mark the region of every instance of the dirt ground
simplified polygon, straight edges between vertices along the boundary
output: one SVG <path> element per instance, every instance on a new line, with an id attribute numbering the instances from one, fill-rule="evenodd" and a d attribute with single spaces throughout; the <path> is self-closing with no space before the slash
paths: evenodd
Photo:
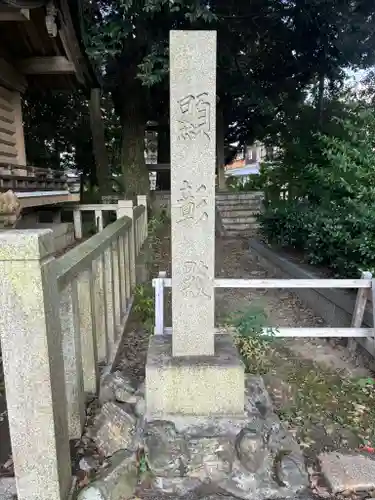
<path id="1" fill-rule="evenodd" d="M 374 380 L 370 372 L 352 361 L 346 348 L 339 346 L 333 347 L 324 339 L 274 339 L 269 344 L 261 345 L 245 362 L 250 373 L 262 373 L 276 410 L 280 417 L 295 434 L 304 450 L 307 462 L 313 465 L 319 452 L 340 449 L 356 449 L 364 445 L 375 446 L 375 399 Z M 228 324 L 228 319 L 234 312 L 251 310 L 252 306 L 263 311 L 267 319 L 267 327 L 306 327 L 323 326 L 325 322 L 300 302 L 293 293 L 287 290 L 269 289 L 217 289 L 216 294 L 216 326 Z M 216 277 L 235 278 L 277 278 L 264 268 L 260 260 L 249 252 L 246 240 L 218 238 L 216 242 Z M 144 376 L 144 368 L 149 333 L 139 327 L 136 316 L 130 323 L 118 368 L 126 370 L 141 381 Z M 167 270 L 170 277 L 170 242 L 169 231 L 165 230 L 159 237 L 156 257 L 152 266 L 153 277 L 160 271 Z M 167 302 L 166 325 L 171 326 L 170 298 Z"/>

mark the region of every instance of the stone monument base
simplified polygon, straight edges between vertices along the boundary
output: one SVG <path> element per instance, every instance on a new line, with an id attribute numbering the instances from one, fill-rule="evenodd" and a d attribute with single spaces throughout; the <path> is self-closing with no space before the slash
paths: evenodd
<path id="1" fill-rule="evenodd" d="M 245 500 L 296 499 L 308 486 L 308 478 L 301 449 L 290 433 L 286 430 L 273 410 L 271 401 L 260 377 L 246 376 L 244 392 L 245 398 L 245 412 L 242 417 L 216 416 L 208 417 L 167 415 L 162 419 L 147 419 L 144 423 L 144 449 L 150 471 L 154 479 L 150 490 L 156 498 L 161 494 L 184 498 L 191 494 L 198 496 L 211 494 L 232 495 L 236 498 Z"/>
<path id="2" fill-rule="evenodd" d="M 230 335 L 215 335 L 215 356 L 172 357 L 172 336 L 155 336 L 151 338 L 148 353 L 146 368 L 146 396 L 147 418 L 161 418 L 167 415 L 194 415 L 205 416 L 224 415 L 244 416 L 244 367 L 239 357 Z"/>

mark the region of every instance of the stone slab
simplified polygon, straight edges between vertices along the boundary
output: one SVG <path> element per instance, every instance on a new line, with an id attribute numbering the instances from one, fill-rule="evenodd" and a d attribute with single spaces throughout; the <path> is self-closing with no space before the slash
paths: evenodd
<path id="1" fill-rule="evenodd" d="M 375 460 L 369 456 L 361 454 L 345 454 L 337 452 L 323 453 L 319 457 L 319 461 L 322 473 L 330 488 L 334 494 L 346 491 L 353 491 L 351 492 L 375 490 Z"/>
<path id="2" fill-rule="evenodd" d="M 207 356 L 175 357 L 172 354 L 172 338 L 168 336 L 155 336 L 151 338 L 149 348 L 146 367 L 146 394 L 147 416 L 152 416 L 170 414 L 193 415 L 244 415 L 244 368 L 230 335 L 216 335 L 215 340 L 215 356 Z"/>
<path id="3" fill-rule="evenodd" d="M 0 500 L 13 500 L 15 499 L 17 495 L 16 484 L 15 478 L 11 477 L 0 477 Z"/>
<path id="4" fill-rule="evenodd" d="M 215 195 L 215 174 L 216 152 L 215 130 L 216 124 L 216 31 L 186 31 L 180 30 L 170 32 L 170 116 L 171 138 L 171 208 L 172 228 L 171 232 L 172 262 L 172 302 L 173 352 L 174 356 L 214 355 L 214 307 Z"/>
<path id="5" fill-rule="evenodd" d="M 106 402 L 103 406 L 100 412 L 96 418 L 94 426 L 91 430 L 91 436 L 101 453 L 106 456 L 110 456 L 120 450 L 133 448 L 134 444 L 133 441 L 136 431 L 136 419 L 125 405 L 114 402 Z"/>

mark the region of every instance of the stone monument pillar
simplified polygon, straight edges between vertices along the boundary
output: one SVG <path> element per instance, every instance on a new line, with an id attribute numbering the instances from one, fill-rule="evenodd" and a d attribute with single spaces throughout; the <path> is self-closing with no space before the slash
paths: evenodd
<path id="1" fill-rule="evenodd" d="M 214 328 L 215 205 L 216 61 L 216 31 L 172 31 L 170 35 L 170 88 L 171 174 L 172 254 L 172 338 L 167 336 L 153 337 L 150 342 L 146 371 L 146 402 L 148 415 L 155 416 L 169 414 L 198 415 L 239 415 L 244 413 L 244 370 L 230 335 L 215 335 Z"/>

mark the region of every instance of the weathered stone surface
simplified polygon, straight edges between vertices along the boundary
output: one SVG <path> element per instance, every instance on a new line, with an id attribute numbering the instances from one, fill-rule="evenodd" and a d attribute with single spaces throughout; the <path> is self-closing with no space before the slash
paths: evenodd
<path id="1" fill-rule="evenodd" d="M 160 418 L 167 414 L 194 415 L 206 415 L 211 417 L 217 415 L 239 416 L 244 415 L 244 368 L 230 335 L 215 335 L 215 356 L 183 357 L 176 358 L 172 354 L 172 345 L 173 341 L 170 336 L 155 336 L 151 338 L 148 353 L 146 369 L 146 393 L 147 415 L 154 418 Z"/>
<path id="2" fill-rule="evenodd" d="M 101 476 L 78 494 L 78 500 L 125 500 L 132 498 L 138 481 L 138 473 L 136 455 L 125 451 L 119 451 L 111 458 L 111 466 L 100 475 Z"/>
<path id="3" fill-rule="evenodd" d="M 161 492 L 179 496 L 188 492 L 198 494 L 208 484 L 215 490 L 245 500 L 257 500 L 295 498 L 306 490 L 308 481 L 303 455 L 292 435 L 288 433 L 272 410 L 263 383 L 255 377 L 251 382 L 252 394 L 251 412 L 245 418 L 209 417 L 193 417 L 171 416 L 171 422 L 150 422 L 147 426 L 161 427 L 167 438 L 160 432 L 153 434 L 152 448 L 154 455 L 150 463 L 151 470 L 156 476 L 154 487 Z M 259 409 L 258 401 L 262 401 L 262 410 Z M 153 463 L 157 458 L 157 468 Z M 186 479 L 195 479 L 193 483 Z M 184 443 L 182 453 L 181 442 Z"/>
<path id="4" fill-rule="evenodd" d="M 166 477 L 181 477 L 185 475 L 188 462 L 189 462 L 189 452 L 186 441 L 182 435 L 178 434 L 173 423 L 167 421 L 158 420 L 147 424 L 144 430 L 144 444 L 148 462 L 151 472 L 157 476 Z"/>
<path id="5" fill-rule="evenodd" d="M 129 391 L 125 388 L 117 388 L 115 391 L 115 397 L 116 401 L 123 403 L 127 403 L 133 405 L 137 403 L 138 399 L 136 395 L 134 394 L 129 393 Z"/>
<path id="6" fill-rule="evenodd" d="M 179 497 L 184 497 L 188 494 L 195 491 L 199 488 L 201 484 L 200 480 L 196 478 L 184 477 L 162 477 L 158 476 L 160 477 L 155 478 L 153 486 L 157 491 L 167 495 L 176 495 Z M 161 498 L 159 493 L 157 499 Z"/>
<path id="7" fill-rule="evenodd" d="M 17 494 L 16 487 L 16 483 L 15 478 L 11 477 L 0 477 L 0 500 L 13 500 L 15 499 Z"/>
<path id="8" fill-rule="evenodd" d="M 245 375 L 245 412 L 249 414 L 254 413 L 259 413 L 262 417 L 266 418 L 268 415 L 273 413 L 272 408 L 272 402 L 269 395 L 262 378 L 263 377 L 251 375 Z"/>
<path id="9" fill-rule="evenodd" d="M 141 417 L 145 415 L 146 411 L 146 403 L 144 398 L 140 396 L 138 396 L 137 399 L 137 401 L 134 408 L 134 412 L 137 417 Z"/>
<path id="10" fill-rule="evenodd" d="M 99 467 L 99 463 L 94 457 L 90 456 L 85 456 L 80 459 L 79 464 L 79 468 L 85 472 L 89 472 L 98 468 Z"/>
<path id="11" fill-rule="evenodd" d="M 199 479 L 202 483 L 208 481 L 218 481 L 223 479 L 231 472 L 235 454 L 233 443 L 229 440 L 222 438 L 211 437 L 192 440 L 188 441 L 188 447 L 190 458 L 186 472 L 188 477 Z"/>
<path id="12" fill-rule="evenodd" d="M 266 469 L 270 467 L 270 452 L 262 434 L 253 429 L 243 429 L 238 436 L 236 440 L 236 448 L 237 456 L 242 466 L 249 472 L 262 474 Z"/>
<path id="13" fill-rule="evenodd" d="M 19 500 L 41 499 L 47 500 L 66 496 L 70 488 L 71 474 L 63 356 L 58 306 L 59 300 L 55 274 L 51 266 L 44 265 L 53 252 L 52 232 L 48 230 L 0 231 L 0 338 L 5 379 L 7 383 L 7 407 L 10 432 L 12 439 L 12 455 L 17 482 Z"/>
<path id="14" fill-rule="evenodd" d="M 95 421 L 93 429 L 90 433 L 98 448 L 105 456 L 110 456 L 119 450 L 128 449 L 133 449 L 136 444 L 134 441 L 136 430 L 136 418 L 126 410 L 123 404 L 112 402 L 105 403 Z"/>
<path id="15" fill-rule="evenodd" d="M 182 357 L 199 355 L 212 356 L 215 350 L 214 341 L 214 265 L 215 229 L 215 170 L 216 154 L 215 137 L 216 115 L 216 31 L 184 31 L 180 30 L 170 32 L 170 82 L 171 168 L 172 263 L 173 288 L 172 301 L 173 346 L 173 355 Z"/>
<path id="16" fill-rule="evenodd" d="M 113 401 L 117 400 L 121 402 L 129 402 L 126 400 L 130 398 L 135 394 L 136 389 L 132 380 L 119 371 L 115 371 L 117 372 L 110 373 L 105 376 L 101 382 L 100 387 L 99 401 L 101 405 L 102 405 L 109 401 Z"/>
<path id="17" fill-rule="evenodd" d="M 375 460 L 369 456 L 361 454 L 345 454 L 337 452 L 324 453 L 319 456 L 319 461 L 322 473 L 333 493 L 339 493 L 347 490 L 352 491 L 366 491 L 375 489 Z"/>
<path id="18" fill-rule="evenodd" d="M 308 486 L 308 479 L 305 465 L 302 453 L 291 452 L 290 454 L 285 454 L 279 457 L 279 465 L 276 469 L 276 474 L 278 481 L 286 487 L 291 488 L 298 488 L 302 485 Z"/>

